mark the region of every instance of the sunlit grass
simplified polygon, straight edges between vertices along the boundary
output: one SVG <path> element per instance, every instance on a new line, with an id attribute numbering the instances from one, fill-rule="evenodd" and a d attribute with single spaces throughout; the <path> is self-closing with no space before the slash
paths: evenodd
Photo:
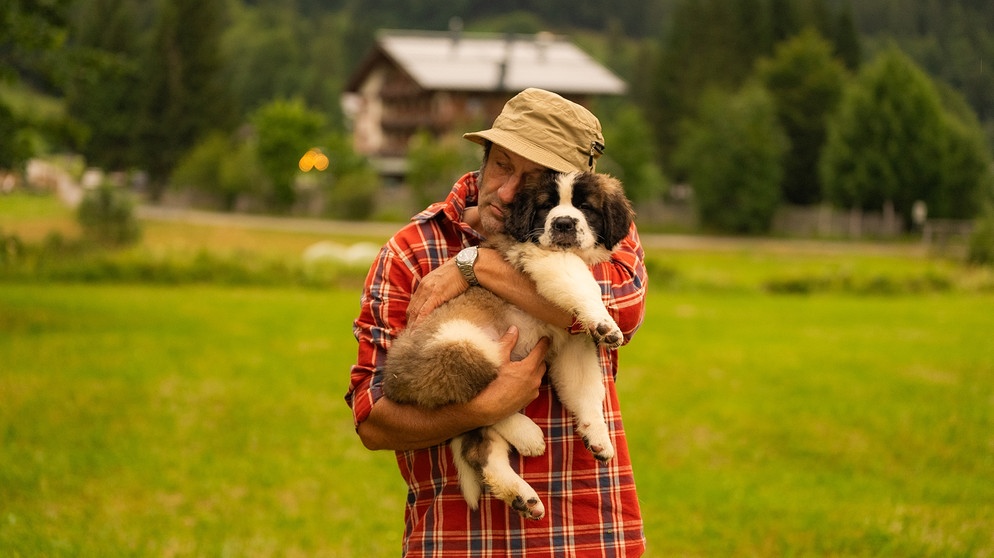
<path id="1" fill-rule="evenodd" d="M 357 292 L 316 290 L 6 285 L 0 292 L 0 420 L 4 459 L 0 461 L 0 546 L 15 556 L 125 555 L 380 556 L 398 552 L 405 492 L 391 454 L 366 452 L 357 441 L 342 397 L 355 350 L 349 327 L 358 305 Z M 994 299 L 982 296 L 876 297 L 788 297 L 751 293 L 661 293 L 652 293 L 646 323 L 631 345 L 623 349 L 619 384 L 652 555 L 714 555 L 982 556 L 994 553 L 994 346 L 988 342 Z"/>
<path id="2" fill-rule="evenodd" d="M 994 303 L 990 270 L 932 257 L 913 246 L 846 243 L 814 248 L 798 242 L 757 248 L 749 243 L 708 249 L 649 248 L 651 278 L 646 321 L 633 342 L 622 350 L 619 386 L 652 556 L 993 556 L 994 547 L 994 343 L 989 342 Z M 405 491 L 391 453 L 364 451 L 352 430 L 350 414 L 342 399 L 355 353 L 350 324 L 358 309 L 358 289 L 199 286 L 83 285 L 18 280 L 0 284 L 0 552 L 12 556 L 387 556 L 399 554 Z M 141 244 L 123 252 L 123 261 L 161 255 L 180 260 L 201 253 L 263 261 L 295 258 L 316 240 L 381 242 L 377 239 L 148 221 Z M 43 239 L 49 227 L 73 227 L 72 213 L 44 197 L 0 197 L 0 229 Z M 770 294 L 769 284 L 818 286 L 825 279 L 850 281 L 850 288 L 813 290 L 809 296 Z M 920 293 L 913 288 L 922 281 L 935 283 Z"/>
<path id="3" fill-rule="evenodd" d="M 0 430 L 3 434 L 3 464 L 0 468 L 0 546 L 15 555 L 142 555 L 337 556 L 394 554 L 400 542 L 397 528 L 403 492 L 389 455 L 365 452 L 353 434 L 350 415 L 342 400 L 353 346 L 349 316 L 358 305 L 355 293 L 337 292 L 65 287 L 58 289 L 13 286 L 0 293 Z M 359 517 L 376 535 L 354 529 Z"/>

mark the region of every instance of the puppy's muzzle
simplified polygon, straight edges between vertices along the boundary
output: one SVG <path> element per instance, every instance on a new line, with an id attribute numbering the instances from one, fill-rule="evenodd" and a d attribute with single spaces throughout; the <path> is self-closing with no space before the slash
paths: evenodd
<path id="1" fill-rule="evenodd" d="M 553 245 L 560 247 L 566 248 L 574 246 L 578 244 L 577 231 L 577 225 L 578 221 L 575 217 L 561 216 L 553 219 L 551 223 L 551 240 Z"/>

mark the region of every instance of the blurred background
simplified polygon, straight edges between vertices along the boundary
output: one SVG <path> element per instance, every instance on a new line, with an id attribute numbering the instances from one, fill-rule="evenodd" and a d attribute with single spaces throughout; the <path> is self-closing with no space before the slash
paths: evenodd
<path id="1" fill-rule="evenodd" d="M 994 556 L 994 295 L 994 4 L 987 0 L 672 0 L 500 2 L 468 0 L 5 0 L 0 3 L 0 556 L 386 556 L 399 554 L 406 491 L 391 452 L 368 452 L 358 442 L 344 396 L 356 348 L 351 329 L 367 268 L 383 242 L 411 215 L 446 194 L 457 177 L 479 166 L 480 149 L 460 135 L 487 126 L 506 100 L 526 86 L 547 87 L 591 108 L 602 122 L 608 147 L 597 168 L 620 178 L 636 206 L 650 280 L 645 323 L 621 355 L 619 387 L 651 556 Z"/>
<path id="2" fill-rule="evenodd" d="M 0 22 L 0 118 L 4 131 L 0 154 L 4 188 L 50 188 L 66 174 L 74 183 L 123 185 L 151 204 L 366 220 L 402 219 L 448 191 L 448 185 L 479 156 L 457 135 L 490 122 L 507 98 L 527 86 L 544 86 L 590 106 L 603 121 L 609 148 L 600 169 L 622 178 L 645 226 L 674 231 L 894 238 L 911 232 L 963 237 L 990 203 L 994 106 L 991 33 L 994 9 L 985 2 L 910 0 L 633 1 L 617 7 L 595 2 L 545 2 L 537 6 L 465 1 L 420 3 L 278 0 L 251 2 L 14 0 L 5 4 Z M 324 166 L 307 165 L 312 150 L 325 158 Z"/>

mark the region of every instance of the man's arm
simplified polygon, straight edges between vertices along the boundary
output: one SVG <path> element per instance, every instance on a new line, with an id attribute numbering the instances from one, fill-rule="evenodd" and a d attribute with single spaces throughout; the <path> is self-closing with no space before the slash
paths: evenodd
<path id="1" fill-rule="evenodd" d="M 524 407 L 536 398 L 546 368 L 544 360 L 550 342 L 544 338 L 525 359 L 517 362 L 510 362 L 510 352 L 517 340 L 518 332 L 513 326 L 499 341 L 508 356 L 496 379 L 469 402 L 428 409 L 414 405 L 397 403 L 384 396 L 377 400 L 366 419 L 358 425 L 357 431 L 364 446 L 371 450 L 384 449 L 399 451 L 425 448 L 442 443 L 471 429 L 492 424 Z"/>
<path id="2" fill-rule="evenodd" d="M 573 316 L 568 312 L 552 304 L 538 293 L 534 281 L 516 269 L 496 250 L 488 248 L 481 248 L 474 269 L 480 285 L 535 317 L 548 323 L 565 329 L 573 323 Z M 450 260 L 424 277 L 413 294 L 407 312 L 409 324 L 417 323 L 441 304 L 459 295 L 468 288 L 468 284 L 455 265 L 454 260 Z"/>

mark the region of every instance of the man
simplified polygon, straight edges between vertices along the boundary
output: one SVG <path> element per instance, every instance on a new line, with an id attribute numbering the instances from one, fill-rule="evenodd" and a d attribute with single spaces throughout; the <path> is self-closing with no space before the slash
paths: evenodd
<path id="1" fill-rule="evenodd" d="M 604 144 L 599 120 L 584 108 L 553 93 L 538 89 L 527 89 L 508 101 L 490 129 L 463 136 L 485 147 L 481 170 L 463 175 L 446 198 L 418 214 L 384 246 L 368 274 L 354 331 L 359 347 L 346 400 L 353 411 L 357 432 L 366 448 L 395 450 L 401 474 L 410 487 L 405 514 L 404 556 L 483 557 L 517 555 L 542 557 L 583 556 L 640 556 L 644 550 L 642 524 L 616 392 L 617 352 L 601 349 L 600 360 L 607 392 L 605 412 L 617 453 L 607 464 L 596 461 L 573 430 L 573 419 L 544 377 L 548 340 L 539 343 L 525 359 L 513 363 L 509 358 L 518 334 L 512 327 L 501 339 L 507 358 L 497 378 L 472 401 L 432 410 L 393 402 L 381 394 L 381 375 L 391 340 L 405 327 L 416 322 L 475 282 L 537 317 L 578 334 L 585 334 L 573 316 L 540 297 L 530 279 L 516 271 L 495 250 L 474 247 L 488 236 L 503 231 L 506 207 L 527 176 L 549 169 L 565 172 L 593 170 Z M 543 498 L 547 515 L 539 521 L 525 520 L 501 501 L 484 492 L 479 511 L 470 511 L 460 492 L 447 440 L 473 428 L 491 424 L 521 409 L 544 430 L 548 447 L 544 455 L 535 457 L 511 456 L 513 467 Z M 592 267 L 610 312 L 628 341 L 643 321 L 646 278 L 642 248 L 634 225 L 610 262 Z M 464 250 L 460 265 L 456 266 L 455 256 Z"/>

